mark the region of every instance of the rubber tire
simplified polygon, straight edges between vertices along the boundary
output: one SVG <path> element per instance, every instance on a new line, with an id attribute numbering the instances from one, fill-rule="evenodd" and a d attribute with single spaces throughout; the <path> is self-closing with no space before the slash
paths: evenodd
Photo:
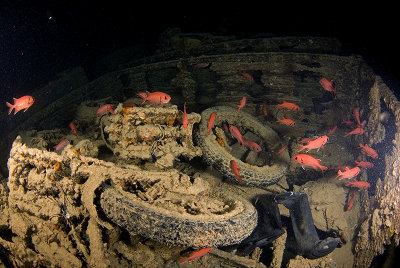
<path id="1" fill-rule="evenodd" d="M 208 121 L 211 113 L 216 112 L 216 122 L 227 122 L 237 127 L 244 127 L 262 138 L 272 151 L 277 151 L 283 144 L 283 142 L 275 131 L 267 125 L 263 123 L 253 116 L 243 111 L 238 112 L 235 108 L 224 106 L 216 106 L 204 110 L 201 114 L 202 119 L 198 127 L 194 133 L 194 137 L 197 144 L 203 150 L 203 158 L 207 164 L 211 165 L 221 173 L 225 177 L 229 179 L 233 182 L 238 182 L 230 167 L 230 160 L 234 160 L 240 170 L 240 175 L 244 176 L 241 180 L 241 185 L 246 185 L 258 187 L 265 187 L 277 183 L 286 174 L 290 160 L 287 149 L 279 155 L 274 157 L 274 162 L 271 166 L 267 165 L 261 167 L 248 164 L 233 156 L 223 147 L 217 143 L 215 135 L 211 131 L 207 136 Z"/>
<path id="2" fill-rule="evenodd" d="M 101 194 L 100 199 L 100 204 L 106 216 L 114 223 L 128 231 L 133 232 L 149 239 L 168 244 L 189 247 L 214 247 L 238 244 L 250 235 L 256 226 L 258 217 L 257 212 L 253 205 L 248 201 L 238 196 L 231 197 L 227 194 L 223 194 L 230 200 L 241 203 L 243 208 L 241 212 L 231 217 L 218 217 L 206 219 L 190 215 L 180 217 L 164 209 L 163 211 L 152 209 L 150 204 L 138 199 L 134 194 L 106 186 Z"/>

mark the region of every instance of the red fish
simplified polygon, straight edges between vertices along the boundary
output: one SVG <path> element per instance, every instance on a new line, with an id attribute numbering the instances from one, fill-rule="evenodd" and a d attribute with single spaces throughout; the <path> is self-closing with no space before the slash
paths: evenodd
<path id="1" fill-rule="evenodd" d="M 338 176 L 334 179 L 339 178 L 339 180 L 346 179 L 350 179 L 358 175 L 360 171 L 360 168 L 358 167 L 351 168 L 353 169 L 346 168 L 344 172 L 343 173 L 340 169 L 338 172 Z"/>
<path id="2" fill-rule="evenodd" d="M 244 95 L 240 101 L 240 105 L 237 105 L 238 109 L 236 110 L 238 111 L 244 107 L 246 102 L 246 98 Z"/>
<path id="3" fill-rule="evenodd" d="M 284 103 L 277 105 L 278 110 L 279 109 L 285 109 L 294 111 L 298 111 L 300 110 L 299 106 L 293 103 L 284 101 L 282 102 Z"/>
<path id="4" fill-rule="evenodd" d="M 275 151 L 275 155 L 280 155 L 287 147 L 287 145 L 282 146 L 276 153 Z"/>
<path id="5" fill-rule="evenodd" d="M 355 161 L 354 161 L 356 165 L 357 166 L 363 168 L 370 168 L 374 167 L 374 164 L 370 162 L 364 161 L 359 161 L 361 162 Z"/>
<path id="6" fill-rule="evenodd" d="M 243 137 L 242 136 L 240 132 L 235 126 L 231 125 L 230 124 L 229 128 L 231 135 L 237 139 L 239 143 L 243 145 L 244 143 Z"/>
<path id="7" fill-rule="evenodd" d="M 183 118 L 183 128 L 184 128 L 186 129 L 188 125 L 188 119 L 186 111 L 186 103 L 184 103 L 184 107 Z"/>
<path id="8" fill-rule="evenodd" d="M 136 104 L 132 102 L 126 102 L 124 103 L 123 104 L 123 108 L 127 108 L 136 107 Z"/>
<path id="9" fill-rule="evenodd" d="M 137 95 L 142 98 L 142 100 L 141 104 L 145 103 L 147 100 L 149 103 L 150 104 L 164 104 L 168 103 L 171 99 L 170 95 L 167 94 L 162 92 L 151 92 L 147 91 L 145 92 L 138 92 Z"/>
<path id="10" fill-rule="evenodd" d="M 70 141 L 68 139 L 64 139 L 60 141 L 57 145 L 53 147 L 55 151 L 63 150 L 69 143 L 70 145 Z"/>
<path id="11" fill-rule="evenodd" d="M 320 85 L 321 85 L 324 89 L 325 90 L 329 92 L 331 92 L 331 93 L 334 97 L 336 100 L 336 89 L 333 85 L 333 80 L 330 81 L 326 78 L 324 77 L 319 80 Z"/>
<path id="12" fill-rule="evenodd" d="M 225 135 L 227 135 L 231 132 L 229 132 L 228 124 L 225 122 L 223 122 L 223 127 Z"/>
<path id="13" fill-rule="evenodd" d="M 27 96 L 29 95 L 16 99 L 17 98 L 13 98 L 14 103 L 13 105 L 8 102 L 6 102 L 6 105 L 10 108 L 8 114 L 11 114 L 12 110 L 15 109 L 14 111 L 14 115 L 21 110 L 24 109 L 24 113 L 34 102 L 34 98 L 31 96 Z"/>
<path id="14" fill-rule="evenodd" d="M 335 125 L 327 134 L 327 136 L 332 135 L 334 134 L 337 128 L 337 125 Z"/>
<path id="15" fill-rule="evenodd" d="M 209 133 L 214 124 L 216 117 L 216 113 L 214 112 L 210 115 L 208 123 L 208 127 L 206 135 L 206 137 Z"/>
<path id="16" fill-rule="evenodd" d="M 303 151 L 301 150 L 307 149 L 306 153 L 313 149 L 318 149 L 318 150 L 326 144 L 329 139 L 328 136 L 321 136 L 311 141 L 306 145 L 305 146 L 301 146 L 298 150 L 298 152 Z"/>
<path id="17" fill-rule="evenodd" d="M 352 129 L 356 128 L 356 127 L 355 123 L 349 120 L 345 121 L 342 121 L 342 124 L 344 124 L 351 128 L 354 128 Z"/>
<path id="18" fill-rule="evenodd" d="M 294 120 L 287 118 L 286 115 L 284 119 L 279 119 L 276 121 L 282 124 L 288 125 L 289 126 L 293 127 L 297 124 L 293 121 Z"/>
<path id="19" fill-rule="evenodd" d="M 357 127 L 360 127 L 361 125 L 359 113 L 359 109 L 358 108 L 354 108 L 353 111 L 357 124 Z"/>
<path id="20" fill-rule="evenodd" d="M 357 188 L 361 190 L 365 190 L 369 188 L 370 186 L 371 185 L 367 182 L 363 181 L 350 181 L 346 182 L 345 186 L 353 187 Z"/>
<path id="21" fill-rule="evenodd" d="M 102 117 L 104 115 L 106 115 L 110 113 L 110 114 L 114 114 L 114 105 L 110 104 L 106 104 L 104 105 L 99 108 L 98 108 L 96 112 L 97 116 Z"/>
<path id="22" fill-rule="evenodd" d="M 349 192 L 348 198 L 348 202 L 346 210 L 347 211 L 351 210 L 352 206 L 353 208 L 354 200 L 355 190 L 351 189 Z"/>
<path id="23" fill-rule="evenodd" d="M 267 117 L 268 113 L 267 112 L 265 101 L 262 106 L 262 111 L 264 116 Z"/>
<path id="24" fill-rule="evenodd" d="M 371 157 L 375 159 L 378 158 L 378 155 L 376 151 L 367 145 L 358 144 L 360 145 L 358 146 L 362 149 L 362 153 L 365 154 L 366 154 Z"/>
<path id="25" fill-rule="evenodd" d="M 230 161 L 230 166 L 232 171 L 236 177 L 240 184 L 241 183 L 241 179 L 245 176 L 239 175 L 239 173 L 240 169 L 237 166 L 236 162 L 233 160 Z"/>
<path id="26" fill-rule="evenodd" d="M 180 260 L 180 263 L 187 262 L 185 261 L 190 261 L 194 259 L 205 255 L 209 253 L 213 248 L 204 248 L 202 249 L 201 249 L 193 253 L 192 254 L 192 255 L 187 258 Z"/>
<path id="27" fill-rule="evenodd" d="M 249 148 L 253 151 L 257 152 L 261 152 L 262 150 L 262 149 L 256 142 L 249 140 L 243 139 L 243 145 Z"/>
<path id="28" fill-rule="evenodd" d="M 361 135 L 365 133 L 364 129 L 360 127 L 358 127 L 353 130 L 345 134 L 344 137 L 347 137 L 349 135 Z"/>
<path id="29" fill-rule="evenodd" d="M 252 75 L 248 73 L 244 72 L 239 72 L 239 74 L 240 74 L 246 78 L 250 81 L 252 81 L 250 82 L 254 81 L 254 79 Z"/>
<path id="30" fill-rule="evenodd" d="M 202 63 L 198 63 L 194 65 L 195 68 L 204 69 L 210 66 L 212 64 L 208 62 L 200 62 Z"/>
<path id="31" fill-rule="evenodd" d="M 296 162 L 300 163 L 303 169 L 304 169 L 304 166 L 309 166 L 316 170 L 318 170 L 318 168 L 320 168 L 322 172 L 328 169 L 327 167 L 323 166 L 320 164 L 321 160 L 315 158 L 309 155 L 305 154 L 296 154 L 298 155 L 294 155 L 293 158 Z"/>
<path id="32" fill-rule="evenodd" d="M 74 122 L 71 122 L 70 125 L 69 125 L 73 133 L 76 137 L 77 138 L 79 138 L 77 134 L 77 128 Z"/>

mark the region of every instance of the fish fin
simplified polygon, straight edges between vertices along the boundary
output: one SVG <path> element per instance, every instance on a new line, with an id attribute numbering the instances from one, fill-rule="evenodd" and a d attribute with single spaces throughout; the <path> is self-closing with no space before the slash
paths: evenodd
<path id="1" fill-rule="evenodd" d="M 14 105 L 13 105 L 8 102 L 6 102 L 6 105 L 10 108 L 8 114 L 9 116 L 14 108 Z"/>
<path id="2" fill-rule="evenodd" d="M 297 152 L 299 152 L 305 149 L 306 147 L 305 146 L 301 146 L 298 150 Z"/>
<path id="3" fill-rule="evenodd" d="M 141 104 L 144 104 L 146 100 L 144 99 L 146 98 L 143 98 Z"/>
<path id="4" fill-rule="evenodd" d="M 312 166 L 314 170 L 318 171 L 316 170 L 318 170 L 317 166 Z"/>
<path id="5" fill-rule="evenodd" d="M 324 166 L 320 166 L 320 167 L 322 174 L 324 174 L 324 170 L 325 172 L 328 168 Z"/>
<path id="6" fill-rule="evenodd" d="M 135 95 L 139 96 L 142 100 L 141 104 L 143 104 L 145 102 L 149 92 L 148 91 L 144 92 L 147 94 L 145 95 L 144 96 L 143 92 L 140 92 Z"/>

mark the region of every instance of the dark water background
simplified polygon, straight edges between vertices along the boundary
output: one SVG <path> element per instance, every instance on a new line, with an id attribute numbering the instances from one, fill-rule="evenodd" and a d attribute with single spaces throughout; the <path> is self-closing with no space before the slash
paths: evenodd
<path id="1" fill-rule="evenodd" d="M 369 6 L 365 3 L 359 6 L 350 7 L 336 2 L 303 5 L 285 1 L 280 4 L 272 4 L 268 2 L 228 2 L 216 7 L 215 2 L 189 1 L 178 4 L 149 2 L 121 1 L 114 1 L 103 3 L 92 1 L 77 1 L 73 0 L 43 1 L 3 0 L 0 4 L 0 102 L 9 101 L 12 97 L 27 94 L 51 81 L 55 74 L 63 70 L 79 65 L 88 69 L 101 57 L 117 49 L 138 44 L 144 44 L 149 54 L 155 48 L 161 33 L 170 27 L 180 27 L 182 32 L 207 32 L 217 35 L 233 35 L 239 38 L 250 38 L 256 36 L 308 35 L 337 37 L 344 45 L 346 51 L 363 55 L 375 69 L 377 73 L 382 75 L 388 85 L 397 88 L 399 84 L 400 72 L 397 67 L 400 57 L 397 52 L 397 17 L 395 7 L 377 5 Z"/>

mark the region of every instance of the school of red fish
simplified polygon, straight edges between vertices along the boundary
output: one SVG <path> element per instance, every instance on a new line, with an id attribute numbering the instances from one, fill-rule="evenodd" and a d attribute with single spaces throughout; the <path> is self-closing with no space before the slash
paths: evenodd
<path id="1" fill-rule="evenodd" d="M 335 133 L 337 126 L 333 126 L 333 128 L 325 135 L 320 136 L 316 138 L 303 138 L 298 141 L 298 147 L 297 154 L 293 155 L 293 160 L 301 165 L 303 169 L 306 167 L 310 167 L 316 170 L 320 169 L 323 175 L 328 168 L 322 165 L 320 160 L 308 154 L 312 150 L 318 150 L 323 149 L 324 145 L 328 142 L 329 136 Z M 374 167 L 373 162 L 363 161 L 354 161 L 355 167 L 345 166 L 336 167 L 338 174 L 336 178 L 340 180 L 344 179 L 353 180 L 345 182 L 344 187 L 350 187 L 347 205 L 347 211 L 353 206 L 355 189 L 364 190 L 369 189 L 370 185 L 367 181 L 354 180 L 361 170 Z M 257 153 L 262 151 L 261 146 L 254 141 L 245 139 L 237 127 L 233 125 L 229 125 L 223 124 L 226 134 L 230 134 L 241 145 Z M 143 91 L 136 94 L 142 99 L 141 104 L 145 103 L 162 105 L 170 102 L 171 98 L 168 94 L 161 92 L 155 92 Z M 277 115 L 277 123 L 283 124 L 290 127 L 295 127 L 296 123 L 285 114 L 282 119 L 278 119 L 278 114 L 282 111 L 301 111 L 300 107 L 294 103 L 283 101 L 283 103 L 276 105 Z M 345 134 L 344 137 L 352 135 L 363 135 L 366 121 L 361 122 L 358 109 L 354 107 L 353 111 L 355 122 L 350 120 L 341 122 L 351 128 L 352 130 Z M 26 111 L 34 102 L 33 96 L 24 96 L 18 99 L 14 98 L 14 104 L 6 103 L 9 108 L 8 115 L 14 110 L 14 115 L 21 110 Z M 332 80 L 322 77 L 319 82 L 323 89 L 331 93 L 333 98 L 337 98 L 337 91 Z M 98 117 L 114 114 L 115 105 L 110 104 L 105 104 L 97 109 L 96 113 Z M 362 155 L 375 159 L 379 158 L 377 152 L 372 148 L 366 144 L 365 145 L 359 144 Z M 240 169 L 233 158 L 230 162 L 230 168 L 240 184 L 243 177 L 240 173 Z M 208 254 L 213 248 L 204 248 L 196 252 L 191 256 L 186 259 L 181 260 L 180 262 L 189 261 L 195 258 Z M 213 128 L 218 116 L 214 111 L 208 119 L 208 127 L 205 134 L 207 137 Z M 71 141 L 67 139 L 62 139 L 58 144 L 53 147 L 55 151 L 63 150 Z M 186 109 L 186 102 L 183 106 L 182 128 L 186 129 L 188 125 L 188 119 Z M 246 98 L 244 95 L 237 106 L 237 111 L 239 114 L 246 104 Z M 72 121 L 69 126 L 74 135 L 78 140 L 78 126 Z M 251 82 L 255 82 L 251 74 L 244 72 L 237 72 Z M 266 119 L 268 115 L 265 101 L 262 105 L 262 114 Z M 275 155 L 279 155 L 289 146 L 285 144 L 282 148 L 275 152 Z M 211 64 L 197 64 L 194 68 L 207 68 Z M 133 103 L 128 103 L 126 107 L 137 106 Z M 306 153 L 298 153 L 304 150 Z"/>
<path id="2" fill-rule="evenodd" d="M 329 141 L 329 136 L 335 133 L 337 126 L 334 126 L 327 134 L 316 138 L 303 138 L 298 141 L 299 145 L 297 152 L 305 151 L 305 153 L 298 153 L 293 156 L 293 160 L 301 165 L 303 168 L 310 167 L 316 170 L 320 169 L 323 172 L 329 169 L 321 164 L 321 160 L 317 159 L 306 153 L 317 148 L 318 152 Z M 161 92 L 155 92 L 144 91 L 136 93 L 142 100 L 141 104 L 145 103 L 162 105 L 170 102 L 171 98 L 168 94 Z M 356 166 L 352 168 L 346 166 L 342 167 L 338 167 L 338 179 L 354 179 L 360 172 L 360 168 L 371 168 L 375 165 L 371 162 L 363 161 L 359 162 L 355 161 Z M 238 143 L 256 152 L 261 152 L 263 148 L 255 142 L 243 138 L 238 128 L 233 125 L 226 126 L 224 122 L 225 133 L 229 134 L 238 141 Z M 353 129 L 343 136 L 345 137 L 352 135 L 363 135 L 366 121 L 361 122 L 358 109 L 354 107 L 353 111 L 356 122 L 349 120 L 341 122 Z M 14 98 L 14 104 L 6 103 L 9 108 L 9 114 L 15 109 L 14 114 L 21 110 L 26 111 L 34 102 L 33 96 L 24 96 L 18 99 Z M 297 104 L 286 101 L 281 102 L 283 103 L 275 105 L 278 112 L 283 111 L 301 111 L 300 107 Z M 322 77 L 319 82 L 323 89 L 331 93 L 336 100 L 336 89 L 332 80 Z M 105 104 L 97 109 L 96 114 L 100 117 L 110 114 L 114 114 L 115 105 L 109 104 Z M 362 154 L 370 157 L 374 159 L 378 158 L 377 152 L 367 145 L 359 144 Z M 282 119 L 277 118 L 277 122 L 294 128 L 297 124 L 285 114 L 284 114 Z M 209 118 L 206 136 L 210 133 L 216 121 L 217 115 L 214 111 Z M 232 170 L 239 182 L 242 177 L 239 174 L 239 169 L 236 162 L 233 159 L 230 164 Z M 62 150 L 71 142 L 64 138 L 60 143 L 54 146 L 55 150 Z M 188 121 L 185 102 L 183 109 L 183 128 L 187 129 Z M 76 138 L 79 138 L 77 126 L 72 121 L 69 126 Z M 237 106 L 237 113 L 246 105 L 246 98 L 244 95 Z M 254 79 L 251 74 L 242 71 L 237 73 L 254 83 Z M 360 185 L 359 189 L 365 189 L 365 184 L 360 182 L 355 181 L 351 184 L 351 188 Z M 266 119 L 268 115 L 265 101 L 262 106 L 262 113 Z M 281 153 L 288 147 L 285 145 L 275 153 L 276 156 Z M 203 68 L 209 64 L 198 65 Z M 136 106 L 134 104 L 129 106 Z"/>
<path id="3" fill-rule="evenodd" d="M 337 128 L 336 124 L 327 134 L 314 138 L 303 138 L 298 141 L 298 147 L 297 154 L 293 155 L 293 160 L 301 165 L 303 169 L 306 167 L 310 167 L 316 170 L 320 169 L 323 175 L 328 167 L 321 165 L 321 160 L 315 158 L 307 153 L 315 149 L 318 151 L 328 142 L 329 136 L 334 134 Z M 353 180 L 343 184 L 346 187 L 356 188 L 360 190 L 367 190 L 370 186 L 369 182 L 355 180 L 362 168 L 366 169 L 375 167 L 372 162 L 364 161 L 354 161 L 355 165 L 354 167 L 345 166 L 337 167 L 338 173 L 336 179 L 340 180 L 344 179 Z M 223 125 L 226 133 L 228 133 L 227 128 L 232 137 L 240 144 L 256 152 L 261 152 L 262 148 L 258 144 L 253 141 L 244 139 L 238 128 L 233 125 L 229 125 L 229 129 L 224 122 Z M 355 122 L 350 120 L 341 122 L 351 128 L 352 130 L 345 134 L 344 137 L 352 135 L 362 135 L 365 133 L 364 129 L 366 121 L 361 122 L 358 108 L 354 108 L 353 111 Z M 337 90 L 334 86 L 333 81 L 323 77 L 318 81 L 323 89 L 331 93 L 335 101 L 337 97 Z M 300 107 L 296 104 L 284 100 L 283 103 L 276 105 L 277 115 L 281 111 L 301 111 Z M 362 154 L 375 159 L 379 158 L 377 152 L 366 144 L 358 144 Z M 240 184 L 243 177 L 240 174 L 240 169 L 235 161 L 231 159 L 230 166 L 232 171 Z M 292 127 L 296 127 L 296 122 L 290 119 L 285 113 L 281 119 L 277 118 L 277 122 Z M 206 135 L 208 135 L 213 127 L 217 117 L 217 113 L 212 113 L 209 118 L 207 131 Z M 354 199 L 354 191 L 350 189 L 349 194 L 347 210 L 351 209 Z M 246 105 L 246 98 L 244 95 L 238 105 L 237 113 Z M 243 72 L 238 72 L 250 81 L 255 81 L 250 74 Z M 262 113 L 266 119 L 268 114 L 265 102 L 262 105 Z M 276 155 L 280 154 L 288 147 L 285 145 L 274 154 Z M 298 153 L 304 150 L 306 153 Z"/>

